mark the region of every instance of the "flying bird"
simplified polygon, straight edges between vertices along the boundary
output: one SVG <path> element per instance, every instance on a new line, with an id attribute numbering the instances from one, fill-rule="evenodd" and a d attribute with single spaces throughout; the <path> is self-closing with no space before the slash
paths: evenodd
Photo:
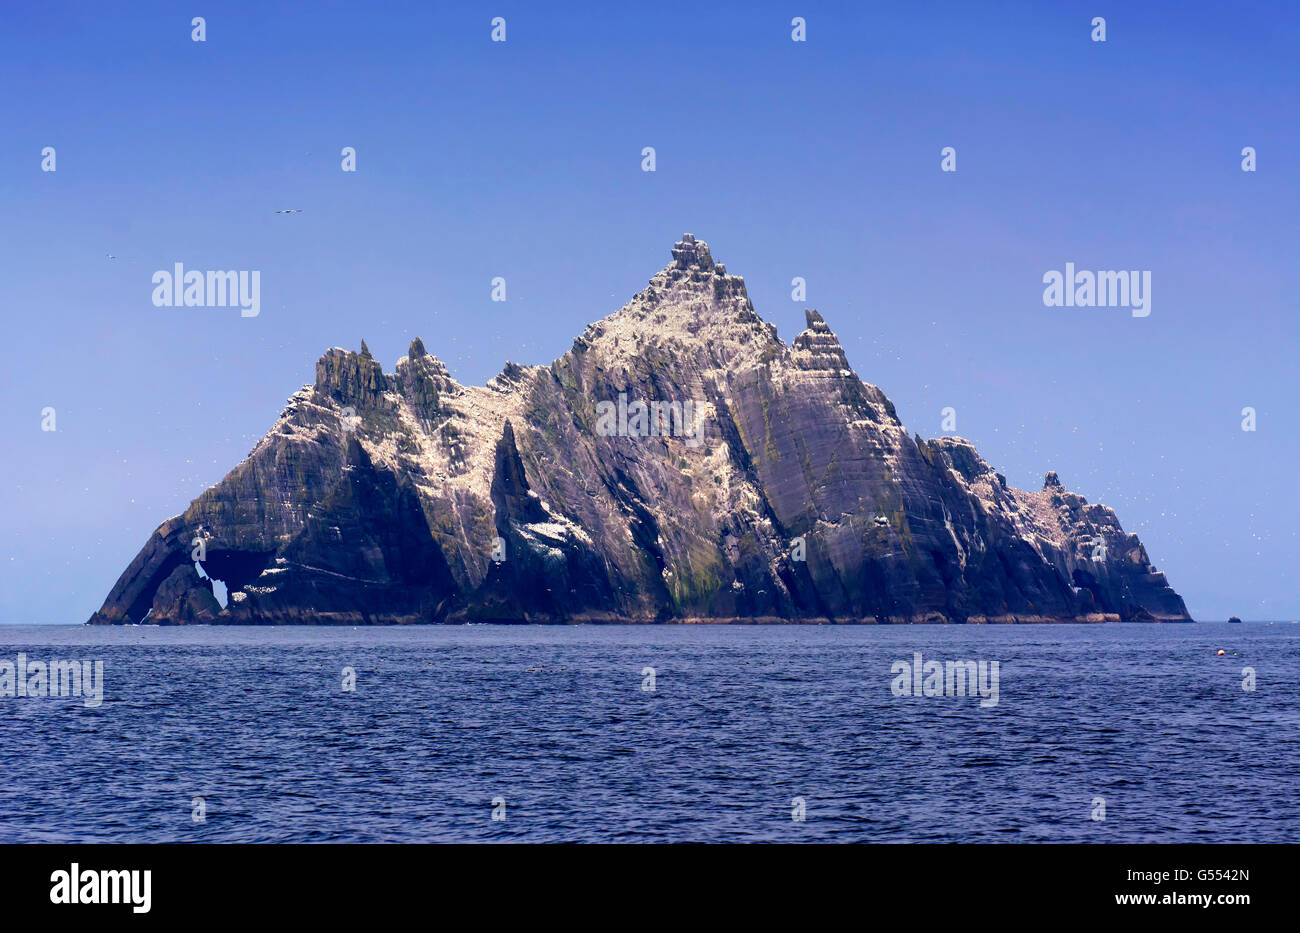
<path id="1" fill-rule="evenodd" d="M 279 210 L 274 213 L 281 214 L 288 214 L 301 213 L 301 210 L 293 209 L 287 210 Z"/>

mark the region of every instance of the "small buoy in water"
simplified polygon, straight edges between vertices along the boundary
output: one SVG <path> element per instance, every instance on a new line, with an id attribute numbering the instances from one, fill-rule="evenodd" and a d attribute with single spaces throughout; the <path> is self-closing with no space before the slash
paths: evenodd
<path id="1" fill-rule="evenodd" d="M 1219 649 L 1217 653 L 1218 656 L 1222 656 L 1226 654 L 1226 653 L 1223 649 Z"/>

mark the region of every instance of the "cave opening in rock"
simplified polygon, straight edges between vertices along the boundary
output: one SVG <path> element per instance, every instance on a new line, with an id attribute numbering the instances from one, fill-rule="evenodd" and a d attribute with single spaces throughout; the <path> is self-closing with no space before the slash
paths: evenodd
<path id="1" fill-rule="evenodd" d="M 225 581 L 209 576 L 205 571 L 201 563 L 195 560 L 194 565 L 200 579 L 210 580 L 211 582 L 213 595 L 222 609 L 227 608 L 229 599 L 229 592 Z"/>
<path id="2" fill-rule="evenodd" d="M 224 610 L 228 607 L 231 595 L 257 579 L 270 564 L 274 556 L 273 552 L 252 552 L 216 549 L 208 551 L 206 560 L 197 564 L 200 576 L 212 581 L 213 595 Z"/>
<path id="3" fill-rule="evenodd" d="M 141 623 L 148 619 L 166 622 L 175 621 L 169 616 L 161 620 L 154 618 L 154 604 L 160 589 L 174 571 L 188 563 L 195 564 L 195 588 L 207 587 L 223 610 L 227 608 L 232 594 L 256 580 L 271 564 L 274 558 L 274 551 L 209 550 L 203 562 L 193 561 L 189 551 L 179 549 L 170 552 L 157 564 L 146 585 L 141 587 L 124 614 L 127 622 Z"/>

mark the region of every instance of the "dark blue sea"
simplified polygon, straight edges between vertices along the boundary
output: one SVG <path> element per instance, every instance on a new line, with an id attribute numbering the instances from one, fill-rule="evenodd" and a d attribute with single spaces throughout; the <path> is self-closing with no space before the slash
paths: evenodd
<path id="1" fill-rule="evenodd" d="M 0 626 L 0 661 L 103 660 L 103 702 L 90 708 L 81 697 L 0 696 L 0 842 L 450 842 L 454 841 L 963 842 L 1297 842 L 1300 833 L 1300 624 L 1281 623 L 1039 626 L 787 626 L 289 628 Z M 923 659 L 1000 662 L 996 706 L 976 696 L 896 696 L 891 665 Z M 343 690 L 344 667 L 355 670 L 355 690 Z M 1254 690 L 1243 689 L 1244 667 L 1255 671 Z"/>

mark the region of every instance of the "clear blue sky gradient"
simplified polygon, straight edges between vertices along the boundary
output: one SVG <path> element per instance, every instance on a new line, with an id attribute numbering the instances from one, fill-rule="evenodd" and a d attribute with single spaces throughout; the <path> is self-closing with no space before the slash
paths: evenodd
<path id="1" fill-rule="evenodd" d="M 957 409 L 957 427 L 1013 485 L 1037 489 L 1050 468 L 1073 490 L 1114 507 L 1199 618 L 1297 619 L 1297 402 L 1300 13 L 1295 3 L 973 3 L 280 4 L 6 3 L 0 13 L 0 282 L 6 358 L 0 373 L 0 622 L 83 622 L 153 530 L 244 458 L 328 347 L 367 344 L 389 370 L 417 334 L 463 383 L 482 383 L 507 362 L 550 363 L 588 323 L 623 305 L 661 267 L 684 230 L 706 240 L 788 342 L 804 324 L 789 281 L 800 275 L 861 376 L 886 390 L 910 430 L 935 437 L 945 405 Z M 1070 261 L 1080 268 L 1152 270 L 1152 314 L 1043 307 L 1043 274 Z M 178 262 L 195 269 L 261 269 L 262 313 L 153 307 L 151 275 Z M 1090 42 L 1092 16 L 1108 17 L 1108 42 Z M 508 42 L 491 43 L 489 20 L 506 16 Z M 957 148 L 958 172 L 940 172 L 941 147 Z M 207 43 L 190 41 L 193 15 L 207 17 Z M 1258 172 L 1242 173 L 1240 149 L 1257 148 Z M 39 171 L 42 147 L 57 148 L 57 172 Z M 342 147 L 357 148 L 358 172 L 340 171 Z M 508 302 L 490 301 L 492 277 L 507 278 Z M 808 42 L 790 41 L 794 15 L 807 18 Z M 657 148 L 657 172 L 641 172 L 642 147 Z M 1241 431 L 1242 407 L 1258 409 L 1258 431 Z M 57 409 L 57 432 L 40 431 L 43 407 Z"/>

